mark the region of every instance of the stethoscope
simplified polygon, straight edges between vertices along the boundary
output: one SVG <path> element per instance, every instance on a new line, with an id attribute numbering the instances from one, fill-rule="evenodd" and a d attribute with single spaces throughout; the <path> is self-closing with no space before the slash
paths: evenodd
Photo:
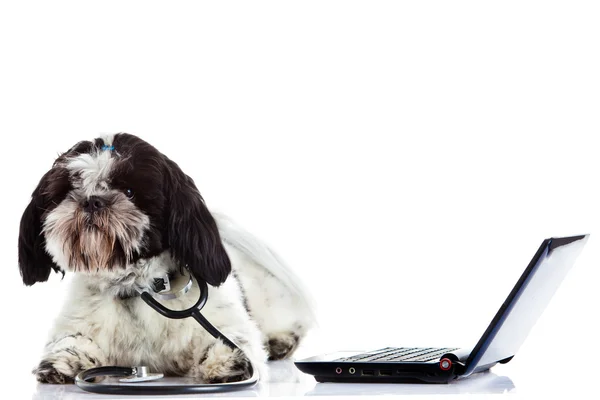
<path id="1" fill-rule="evenodd" d="M 97 367 L 86 370 L 78 374 L 75 379 L 75 384 L 85 391 L 104 394 L 166 395 L 179 394 L 210 393 L 244 389 L 255 385 L 259 379 L 259 374 L 250 361 L 250 369 L 251 377 L 243 381 L 211 384 L 201 384 L 189 383 L 169 385 L 163 384 L 141 384 L 141 382 L 154 381 L 163 378 L 163 374 L 157 373 L 150 373 L 147 367 L 143 366 L 124 367 L 112 366 Z M 196 280 L 199 287 L 200 294 L 198 299 L 194 305 L 184 310 L 172 310 L 159 303 L 156 299 L 169 300 L 182 296 L 191 289 L 194 281 L 190 273 L 188 283 L 177 292 L 157 292 L 150 287 L 136 289 L 143 301 L 163 316 L 174 319 L 193 318 L 212 336 L 223 341 L 226 345 L 243 353 L 239 347 L 212 325 L 200 312 L 206 303 L 208 296 L 208 286 L 206 282 L 200 280 Z M 119 383 L 97 383 L 93 381 L 100 377 L 120 377 Z"/>

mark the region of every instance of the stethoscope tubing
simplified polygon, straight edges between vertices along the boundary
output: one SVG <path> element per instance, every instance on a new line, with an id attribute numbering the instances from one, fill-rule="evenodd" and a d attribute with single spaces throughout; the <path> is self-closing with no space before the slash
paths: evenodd
<path id="1" fill-rule="evenodd" d="M 224 392 L 249 388 L 255 385 L 259 379 L 258 373 L 255 369 L 251 378 L 243 381 L 236 382 L 209 384 L 152 385 L 136 383 L 104 384 L 91 382 L 92 379 L 99 377 L 127 377 L 134 374 L 134 367 L 122 367 L 106 366 L 102 367 L 92 368 L 82 372 L 75 377 L 75 382 L 78 387 L 89 392 L 101 394 L 144 395 L 164 395 L 187 394 L 210 393 Z"/>
<path id="2" fill-rule="evenodd" d="M 136 383 L 104 384 L 92 382 L 96 378 L 109 376 L 116 377 L 127 377 L 135 375 L 136 367 L 128 367 L 108 366 L 92 368 L 79 373 L 75 379 L 75 384 L 85 391 L 102 394 L 145 395 L 168 395 L 224 392 L 252 387 L 259 381 L 259 373 L 250 360 L 251 377 L 243 381 L 211 384 L 147 385 Z M 197 281 L 200 292 L 199 298 L 194 305 L 184 310 L 171 310 L 159 303 L 153 296 L 149 289 L 142 290 L 140 294 L 141 299 L 156 311 L 167 318 L 179 319 L 192 317 L 212 336 L 223 341 L 230 348 L 239 350 L 243 354 L 242 350 L 208 321 L 200 312 L 206 303 L 208 296 L 208 284 L 203 281 Z"/>

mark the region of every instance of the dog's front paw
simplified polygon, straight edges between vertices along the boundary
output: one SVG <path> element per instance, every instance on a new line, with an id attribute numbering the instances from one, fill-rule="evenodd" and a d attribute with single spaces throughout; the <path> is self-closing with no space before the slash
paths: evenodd
<path id="1" fill-rule="evenodd" d="M 296 349 L 299 343 L 299 336 L 292 332 L 282 332 L 278 333 L 269 335 L 268 339 L 267 346 L 269 353 L 269 360 L 279 360 L 284 359 L 290 357 Z"/>
<path id="2" fill-rule="evenodd" d="M 210 383 L 221 383 L 242 381 L 251 377 L 251 369 L 250 362 L 243 353 L 238 350 L 234 350 L 219 341 L 207 349 L 205 354 L 201 359 L 195 374 L 200 377 L 203 381 Z"/>
<path id="3" fill-rule="evenodd" d="M 74 382 L 75 376 L 84 370 L 97 366 L 98 362 L 90 356 L 72 348 L 66 348 L 54 353 L 48 354 L 33 371 L 38 381 L 42 383 L 61 384 L 70 383 Z"/>
<path id="4" fill-rule="evenodd" d="M 44 360 L 32 371 L 36 377 L 37 381 L 41 383 L 60 384 L 72 383 L 74 380 L 74 376 L 70 376 L 70 374 L 66 374 L 58 371 L 55 367 L 51 362 Z"/>

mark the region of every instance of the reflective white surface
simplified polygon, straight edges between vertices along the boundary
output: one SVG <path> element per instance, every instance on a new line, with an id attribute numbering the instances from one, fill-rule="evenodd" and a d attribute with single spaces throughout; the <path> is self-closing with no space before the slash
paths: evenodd
<path id="1" fill-rule="evenodd" d="M 515 386 L 510 378 L 492 373 L 475 374 L 470 378 L 444 385 L 414 384 L 347 384 L 317 383 L 311 376 L 305 375 L 298 371 L 290 360 L 270 363 L 270 376 L 268 382 L 262 382 L 253 389 L 227 393 L 180 396 L 184 397 L 251 397 L 266 396 L 271 397 L 294 396 L 346 396 L 365 395 L 369 396 L 390 395 L 456 394 L 472 393 L 481 394 L 507 393 L 514 390 Z M 38 384 L 33 386 L 34 390 L 33 399 L 74 399 L 83 396 L 90 399 L 113 397 L 120 397 L 87 393 L 72 385 L 56 385 Z M 157 398 L 155 395 L 146 398 Z"/>
<path id="2" fill-rule="evenodd" d="M 595 388 L 594 384 L 569 371 L 554 376 L 544 368 L 535 368 L 522 362 L 494 367 L 490 372 L 474 374 L 470 377 L 447 384 L 436 385 L 430 384 L 348 384 L 318 383 L 310 376 L 304 375 L 296 369 L 290 360 L 270 363 L 270 379 L 266 382 L 262 382 L 253 389 L 227 393 L 216 394 L 175 396 L 178 398 L 223 397 L 290 397 L 309 396 L 313 397 L 382 396 L 420 396 L 424 395 L 435 396 L 463 395 L 468 394 L 486 397 L 507 394 L 530 398 L 536 398 L 542 395 L 550 395 L 576 393 L 591 393 Z M 82 398 L 91 399 L 122 398 L 133 398 L 129 396 L 115 396 L 87 393 L 72 385 L 58 385 L 36 384 L 31 376 L 30 385 L 22 389 L 20 398 L 25 398 L 26 390 L 30 388 L 33 400 L 70 399 Z M 147 399 L 166 398 L 163 396 L 136 397 Z"/>

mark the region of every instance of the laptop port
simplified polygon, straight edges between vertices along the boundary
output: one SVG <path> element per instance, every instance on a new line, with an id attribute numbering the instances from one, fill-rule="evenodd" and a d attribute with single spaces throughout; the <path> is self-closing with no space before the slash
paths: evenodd
<path id="1" fill-rule="evenodd" d="M 362 375 L 367 376 L 373 376 L 375 375 L 374 370 L 362 370 Z"/>
<path id="2" fill-rule="evenodd" d="M 351 367 L 350 369 L 349 367 L 349 373 L 351 374 L 355 374 L 356 371 L 355 368 Z"/>
<path id="3" fill-rule="evenodd" d="M 380 370 L 379 373 L 380 376 L 392 376 L 392 370 Z"/>
<path id="4" fill-rule="evenodd" d="M 337 367 L 335 370 L 336 374 L 338 374 L 338 375 L 342 373 L 342 369 L 341 367 Z"/>

